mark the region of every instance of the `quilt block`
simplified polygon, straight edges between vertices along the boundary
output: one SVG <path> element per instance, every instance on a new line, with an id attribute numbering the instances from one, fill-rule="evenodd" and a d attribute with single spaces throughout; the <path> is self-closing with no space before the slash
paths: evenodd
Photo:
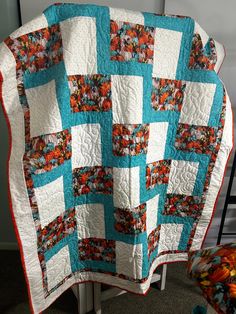
<path id="1" fill-rule="evenodd" d="M 223 61 L 221 45 L 208 36 L 194 20 L 188 17 L 168 16 L 93 5 L 61 4 L 49 7 L 41 15 L 12 33 L 0 46 L 1 99 L 11 131 L 11 152 L 9 160 L 9 185 L 11 197 L 11 210 L 23 262 L 32 312 L 39 313 L 46 309 L 57 297 L 73 284 L 88 281 L 95 281 L 117 286 L 135 293 L 144 294 L 149 288 L 152 275 L 158 265 L 170 262 L 187 261 L 189 252 L 202 246 L 213 214 L 224 171 L 232 146 L 232 118 L 231 105 L 225 88 L 215 71 Z"/>

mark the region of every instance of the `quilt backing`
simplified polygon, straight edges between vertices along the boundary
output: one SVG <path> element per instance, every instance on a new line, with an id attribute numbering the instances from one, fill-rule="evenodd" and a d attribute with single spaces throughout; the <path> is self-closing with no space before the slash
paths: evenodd
<path id="1" fill-rule="evenodd" d="M 11 151 L 9 161 L 9 183 L 12 217 L 21 252 L 32 312 L 38 313 L 44 310 L 62 293 L 74 284 L 87 281 L 96 281 L 117 286 L 135 293 L 144 294 L 149 288 L 152 275 L 158 265 L 169 262 L 187 261 L 189 251 L 199 249 L 203 242 L 212 217 L 227 160 L 232 147 L 232 115 L 230 102 L 226 91 L 217 73 L 224 57 L 223 46 L 213 39 L 190 17 L 169 16 L 91 5 L 65 4 L 55 4 L 44 11 L 44 13 L 11 34 L 0 46 L 1 98 L 11 134 Z"/>

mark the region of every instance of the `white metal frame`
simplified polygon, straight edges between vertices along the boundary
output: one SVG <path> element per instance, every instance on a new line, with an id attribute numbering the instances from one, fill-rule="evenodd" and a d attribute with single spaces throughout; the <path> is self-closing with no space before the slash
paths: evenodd
<path id="1" fill-rule="evenodd" d="M 104 291 L 101 290 L 101 283 L 82 283 L 80 284 L 76 284 L 72 286 L 72 290 L 76 297 L 78 302 L 78 314 L 85 314 L 90 311 L 94 309 L 96 314 L 101 314 L 102 312 L 101 307 L 101 303 L 111 298 L 116 297 L 125 293 L 127 293 L 127 291 L 117 288 L 110 288 Z M 166 282 L 167 264 L 163 264 L 160 273 L 154 273 L 152 277 L 151 283 L 158 283 L 159 290 L 164 290 Z"/>
<path id="2" fill-rule="evenodd" d="M 111 298 L 116 297 L 123 294 L 127 292 L 127 291 L 119 289 L 120 288 L 111 288 L 104 291 L 101 290 L 101 283 L 94 283 L 94 310 L 96 314 L 102 314 L 101 303 Z M 167 268 L 167 264 L 164 264 L 161 269 L 161 273 L 154 273 L 152 277 L 151 283 L 159 282 L 159 287 L 160 291 L 165 289 L 166 277 Z"/>
<path id="3" fill-rule="evenodd" d="M 94 305 L 93 298 L 93 283 L 82 283 L 80 284 L 76 284 L 71 287 L 77 299 L 78 305 L 78 314 L 85 314 L 90 311 L 93 310 L 93 303 Z"/>

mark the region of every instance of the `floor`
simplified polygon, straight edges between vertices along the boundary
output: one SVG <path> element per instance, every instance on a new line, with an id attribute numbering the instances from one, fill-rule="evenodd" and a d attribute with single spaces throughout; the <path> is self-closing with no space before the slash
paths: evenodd
<path id="1" fill-rule="evenodd" d="M 102 304 L 102 314 L 155 314 L 191 314 L 192 308 L 196 305 L 204 305 L 206 302 L 201 295 L 201 292 L 187 276 L 186 273 L 185 263 L 176 263 L 174 264 L 169 264 L 167 268 L 167 278 L 166 289 L 163 291 L 158 290 L 154 284 L 147 295 L 143 297 L 128 293 L 109 300 Z M 28 303 L 28 299 L 24 277 L 18 251 L 0 251 L 0 273 L 1 277 L 0 290 L 0 314 L 26 314 L 30 313 Z M 66 290 L 43 314 L 72 314 L 77 313 L 77 306 L 76 299 L 71 289 Z"/>

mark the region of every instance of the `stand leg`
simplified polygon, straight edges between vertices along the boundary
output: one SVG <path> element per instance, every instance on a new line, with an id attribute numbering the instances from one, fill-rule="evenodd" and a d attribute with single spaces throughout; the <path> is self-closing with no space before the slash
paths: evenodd
<path id="1" fill-rule="evenodd" d="M 167 264 L 163 264 L 162 266 L 161 275 L 160 286 L 160 290 L 164 290 L 165 289 L 166 279 L 167 268 Z"/>
<path id="2" fill-rule="evenodd" d="M 93 309 L 93 301 L 92 284 L 90 283 L 86 283 L 84 284 L 75 284 L 72 288 L 73 291 L 76 296 L 77 300 L 78 308 L 78 314 L 85 314 Z"/>
<path id="3" fill-rule="evenodd" d="M 99 283 L 94 283 L 94 310 L 96 314 L 101 314 L 101 284 Z"/>

